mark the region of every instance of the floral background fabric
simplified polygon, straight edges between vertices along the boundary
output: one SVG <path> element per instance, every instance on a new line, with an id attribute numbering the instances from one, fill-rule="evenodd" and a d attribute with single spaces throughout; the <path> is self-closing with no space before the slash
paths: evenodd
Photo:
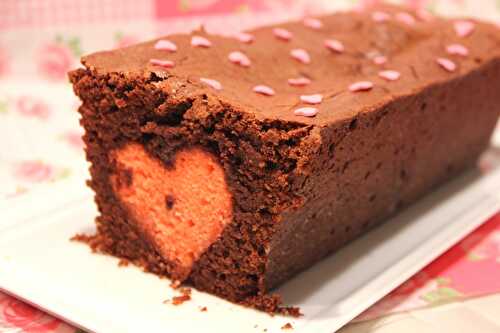
<path id="1" fill-rule="evenodd" d="M 174 32 L 186 32 L 204 25 L 208 31 L 225 34 L 258 25 L 271 23 L 339 9 L 368 6 L 379 1 L 373 0 L 273 0 L 150 0 L 139 2 L 132 0 L 82 0 L 63 2 L 56 0 L 2 0 L 0 4 L 0 166 L 0 201 L 22 196 L 33 189 L 48 187 L 62 180 L 71 180 L 82 183 L 88 176 L 83 152 L 82 131 L 78 124 L 78 115 L 75 111 L 79 104 L 67 80 L 67 71 L 79 66 L 79 56 L 93 51 L 126 46 L 151 37 Z M 360 316 L 357 320 L 366 320 L 386 314 L 500 291 L 500 215 L 497 215 L 434 262 Z M 5 294 L 0 293 L 0 332 L 78 332 L 79 330 Z M 500 23 L 500 0 L 399 0 L 411 6 L 446 15 L 469 15 Z M 500 163 L 500 148 L 492 148 L 481 162 L 481 167 L 485 172 Z"/>
<path id="2" fill-rule="evenodd" d="M 357 320 L 368 320 L 392 313 L 441 304 L 478 296 L 500 292 L 500 214 L 497 214 L 476 230 L 441 256 L 358 317 Z"/>

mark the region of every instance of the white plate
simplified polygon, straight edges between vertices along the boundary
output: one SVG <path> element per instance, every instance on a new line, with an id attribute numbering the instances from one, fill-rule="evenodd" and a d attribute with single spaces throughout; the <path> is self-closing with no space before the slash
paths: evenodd
<path id="1" fill-rule="evenodd" d="M 470 172 L 434 192 L 396 217 L 284 285 L 280 290 L 288 304 L 300 306 L 305 316 L 299 319 L 271 316 L 232 304 L 204 293 L 193 291 L 193 299 L 180 306 L 162 303 L 174 295 L 168 280 L 144 273 L 135 267 L 117 267 L 118 260 L 111 257 L 92 254 L 85 245 L 69 241 L 75 233 L 92 232 L 95 209 L 89 191 L 82 192 L 82 184 L 57 184 L 51 192 L 31 193 L 10 202 L 8 207 L 0 205 L 3 217 L 0 223 L 0 288 L 76 325 L 95 332 L 261 332 L 282 332 L 280 327 L 289 321 L 294 327 L 294 332 L 334 332 L 442 253 L 457 241 L 478 226 L 500 208 L 500 168 L 484 176 L 476 172 Z M 65 204 L 56 209 L 45 209 L 46 203 L 65 198 Z M 23 210 L 28 200 L 35 208 L 29 211 Z M 199 311 L 202 306 L 209 308 L 207 312 Z"/>

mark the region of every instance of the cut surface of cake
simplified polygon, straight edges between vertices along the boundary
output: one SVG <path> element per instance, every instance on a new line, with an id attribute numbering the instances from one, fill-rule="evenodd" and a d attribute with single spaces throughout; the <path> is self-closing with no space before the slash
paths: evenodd
<path id="1" fill-rule="evenodd" d="M 70 73 L 71 82 L 82 103 L 79 109 L 91 174 L 90 184 L 98 207 L 97 233 L 90 241 L 96 250 L 130 260 L 146 269 L 236 302 L 271 312 L 298 314 L 294 309 L 280 307 L 279 297 L 269 294 L 272 289 L 381 222 L 442 183 L 471 166 L 487 146 L 500 112 L 500 32 L 496 26 L 468 19 L 442 19 L 396 6 L 380 6 L 369 10 L 336 14 L 261 28 L 224 37 L 196 31 L 188 35 L 173 35 L 125 48 L 91 54 L 82 58 L 83 67 Z"/>

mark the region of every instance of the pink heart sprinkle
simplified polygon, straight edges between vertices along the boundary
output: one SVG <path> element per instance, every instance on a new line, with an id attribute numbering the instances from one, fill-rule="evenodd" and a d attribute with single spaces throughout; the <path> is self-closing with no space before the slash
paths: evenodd
<path id="1" fill-rule="evenodd" d="M 465 37 L 469 35 L 474 31 L 475 27 L 475 23 L 470 21 L 460 20 L 454 22 L 454 27 L 456 34 L 460 37 Z"/>
<path id="2" fill-rule="evenodd" d="M 313 117 L 318 113 L 318 109 L 313 107 L 304 107 L 294 110 L 294 114 L 298 116 Z"/>
<path id="3" fill-rule="evenodd" d="M 457 67 L 455 63 L 452 61 L 446 58 L 437 58 L 436 61 L 442 68 L 449 72 L 453 72 L 455 71 Z"/>
<path id="4" fill-rule="evenodd" d="M 211 87 L 216 90 L 222 90 L 222 86 L 220 82 L 219 81 L 207 78 L 200 78 L 200 81 L 205 84 Z"/>
<path id="5" fill-rule="evenodd" d="M 258 85 L 254 87 L 253 86 L 253 91 L 257 93 L 262 94 L 267 96 L 271 96 L 275 95 L 275 91 L 270 87 L 265 85 Z"/>
<path id="6" fill-rule="evenodd" d="M 155 43 L 154 48 L 157 50 L 161 50 L 166 51 L 173 52 L 177 51 L 177 47 L 176 44 L 168 40 L 160 40 Z"/>
<path id="7" fill-rule="evenodd" d="M 352 6 L 352 11 L 356 13 L 361 13 L 365 11 L 370 5 L 369 4 L 365 5 L 365 4 L 361 2 L 353 7 Z"/>
<path id="8" fill-rule="evenodd" d="M 307 51 L 303 49 L 293 49 L 292 51 L 291 49 L 290 55 L 295 59 L 305 64 L 309 64 L 311 61 L 310 57 Z"/>
<path id="9" fill-rule="evenodd" d="M 386 63 L 387 61 L 387 57 L 383 56 L 376 56 L 373 58 L 373 62 L 377 65 L 382 65 Z"/>
<path id="10" fill-rule="evenodd" d="M 432 14 L 428 11 L 422 8 L 418 8 L 416 12 L 417 17 L 424 21 L 432 21 L 434 18 L 433 14 Z"/>
<path id="11" fill-rule="evenodd" d="M 191 45 L 197 47 L 203 47 L 207 48 L 212 46 L 212 44 L 207 38 L 199 36 L 193 36 L 191 40 Z"/>
<path id="12" fill-rule="evenodd" d="M 228 58 L 231 62 L 239 65 L 245 67 L 249 67 L 251 64 L 251 62 L 249 58 L 243 53 L 239 51 L 234 51 L 229 54 Z"/>
<path id="13" fill-rule="evenodd" d="M 368 81 L 360 81 L 354 83 L 349 86 L 349 90 L 352 92 L 367 91 L 371 90 L 374 86 L 374 85 L 372 82 Z"/>
<path id="14" fill-rule="evenodd" d="M 447 52 L 452 55 L 457 55 L 466 57 L 469 53 L 469 50 L 464 46 L 460 44 L 451 44 L 446 47 Z"/>
<path id="15" fill-rule="evenodd" d="M 309 28 L 317 30 L 322 28 L 323 27 L 323 23 L 318 19 L 312 18 L 305 18 L 303 22 L 304 25 Z"/>
<path id="16" fill-rule="evenodd" d="M 415 18 L 410 14 L 405 12 L 400 12 L 396 14 L 396 19 L 405 24 L 410 25 L 414 25 L 416 22 Z"/>
<path id="17" fill-rule="evenodd" d="M 325 40 L 324 45 L 329 49 L 336 52 L 340 53 L 344 52 L 345 48 L 342 42 L 339 41 L 334 39 L 327 39 L 329 40 Z"/>
<path id="18" fill-rule="evenodd" d="M 173 61 L 168 60 L 154 59 L 150 59 L 150 63 L 153 65 L 154 65 L 166 68 L 173 68 L 175 64 Z"/>
<path id="19" fill-rule="evenodd" d="M 319 104 L 322 102 L 323 98 L 324 97 L 320 94 L 313 94 L 311 95 L 302 95 L 300 96 L 300 100 L 305 103 L 312 104 Z"/>
<path id="20" fill-rule="evenodd" d="M 372 20 L 379 23 L 388 21 L 392 18 L 391 17 L 388 13 L 380 11 L 376 11 L 372 13 Z"/>
<path id="21" fill-rule="evenodd" d="M 248 33 L 241 32 L 235 35 L 236 39 L 243 43 L 250 43 L 254 41 L 254 36 Z"/>
<path id="22" fill-rule="evenodd" d="M 291 38 L 292 40 L 293 35 L 291 32 L 285 29 L 281 28 L 274 28 L 273 30 L 273 34 L 279 39 L 286 41 L 289 41 Z"/>
<path id="23" fill-rule="evenodd" d="M 292 78 L 288 79 L 288 84 L 292 86 L 305 86 L 310 84 L 311 82 L 311 80 L 307 78 L 303 77 L 299 77 L 301 78 Z"/>
<path id="24" fill-rule="evenodd" d="M 389 81 L 395 81 L 399 79 L 401 75 L 400 72 L 392 70 L 383 70 L 385 71 L 380 71 L 378 74 L 380 77 Z"/>

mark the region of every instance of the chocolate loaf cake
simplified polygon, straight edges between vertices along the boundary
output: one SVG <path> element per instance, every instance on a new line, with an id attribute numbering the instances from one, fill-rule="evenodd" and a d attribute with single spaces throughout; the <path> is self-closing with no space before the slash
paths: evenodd
<path id="1" fill-rule="evenodd" d="M 500 32 L 496 26 L 471 20 L 444 20 L 400 7 L 383 6 L 364 11 L 337 14 L 253 30 L 227 37 L 211 35 L 202 30 L 188 35 L 174 35 L 125 48 L 92 54 L 81 59 L 84 67 L 69 73 L 74 90 L 83 102 L 80 109 L 92 186 L 100 215 L 96 220 L 98 231 L 90 240 L 96 250 L 131 260 L 145 269 L 234 301 L 269 311 L 280 311 L 278 297 L 267 295 L 270 290 L 374 226 L 474 163 L 487 144 L 500 112 Z"/>

